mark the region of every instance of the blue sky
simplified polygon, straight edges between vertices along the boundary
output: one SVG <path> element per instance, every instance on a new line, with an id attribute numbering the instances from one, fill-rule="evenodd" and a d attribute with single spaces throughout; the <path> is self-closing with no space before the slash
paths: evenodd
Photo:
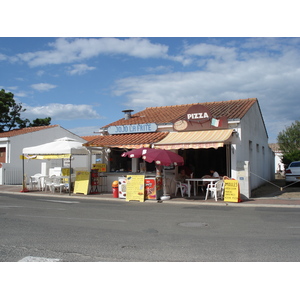
<path id="1" fill-rule="evenodd" d="M 68 38 L 60 36 L 64 31 L 58 30 L 42 33 L 27 34 L 19 28 L 0 37 L 0 87 L 13 93 L 17 101 L 22 103 L 27 112 L 22 115 L 30 120 L 50 116 L 53 124 L 57 124 L 81 136 L 91 135 L 105 125 L 123 117 L 122 109 L 133 109 L 135 113 L 147 107 L 251 98 L 258 98 L 269 137 L 269 142 L 275 142 L 279 132 L 299 118 L 300 72 L 300 38 L 296 37 L 233 37 L 216 36 L 210 37 L 193 37 L 194 31 L 190 36 L 176 37 L 181 31 L 175 31 L 167 37 L 141 37 L 137 33 L 123 37 L 109 37 L 120 32 L 120 27 L 110 35 L 97 35 L 102 37 L 78 37 L 72 32 Z M 82 33 L 77 26 L 75 33 Z"/>

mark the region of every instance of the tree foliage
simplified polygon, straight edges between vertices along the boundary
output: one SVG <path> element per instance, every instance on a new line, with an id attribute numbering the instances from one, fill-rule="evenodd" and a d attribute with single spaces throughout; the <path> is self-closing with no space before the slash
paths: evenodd
<path id="1" fill-rule="evenodd" d="M 28 127 L 30 127 L 45 126 L 50 125 L 51 121 L 51 117 L 48 117 L 44 118 L 38 118 L 32 121 L 34 122 L 30 123 Z"/>
<path id="2" fill-rule="evenodd" d="M 5 92 L 5 90 L 1 88 L 0 95 L 0 132 L 7 131 L 14 129 L 18 129 L 26 127 L 45 126 L 50 124 L 52 118 L 48 117 L 43 119 L 36 118 L 32 123 L 27 119 L 21 118 L 21 113 L 27 110 L 23 108 L 21 103 L 17 103 L 14 99 L 14 95 L 10 92 Z"/>
<path id="3" fill-rule="evenodd" d="M 292 125 L 288 127 L 284 130 L 279 133 L 277 137 L 277 141 L 279 145 L 279 149 L 283 152 L 283 157 L 282 162 L 286 165 L 293 161 L 297 161 L 300 160 L 300 121 L 295 121 L 295 122 L 291 124 Z"/>

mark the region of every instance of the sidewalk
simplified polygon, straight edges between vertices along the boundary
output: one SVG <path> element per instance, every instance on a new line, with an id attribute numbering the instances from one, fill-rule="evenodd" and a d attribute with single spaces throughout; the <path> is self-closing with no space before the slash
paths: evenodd
<path id="1" fill-rule="evenodd" d="M 186 198 L 181 198 L 180 196 L 174 197 L 169 200 L 163 201 L 163 203 L 173 204 L 174 203 L 201 205 L 231 205 L 239 207 L 244 207 L 248 206 L 251 207 L 258 206 L 262 207 L 266 206 L 279 207 L 295 207 L 300 208 L 300 185 L 293 185 L 286 188 L 284 180 L 275 180 L 272 184 L 268 183 L 252 192 L 252 196 L 251 198 L 238 203 L 226 202 L 220 200 L 216 202 L 212 199 L 204 200 L 204 195 L 200 195 L 196 197 Z M 25 197 L 30 196 L 40 196 L 55 197 L 64 197 L 69 200 L 74 199 L 80 199 L 116 201 L 127 201 L 124 199 L 113 198 L 112 192 L 110 193 L 91 194 L 87 195 L 79 194 L 72 194 L 55 192 L 55 193 L 40 191 L 36 190 L 22 193 Z M 0 193 L 4 193 L 21 194 L 22 186 L 20 185 L 0 185 Z M 152 203 L 157 202 L 157 200 L 146 200 L 145 202 Z"/>

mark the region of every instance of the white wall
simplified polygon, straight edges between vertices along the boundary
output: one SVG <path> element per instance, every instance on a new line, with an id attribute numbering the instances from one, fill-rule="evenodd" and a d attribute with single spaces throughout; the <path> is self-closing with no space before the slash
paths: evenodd
<path id="1" fill-rule="evenodd" d="M 239 140 L 236 140 L 236 153 L 234 157 L 234 161 L 232 163 L 233 177 L 239 178 L 241 174 L 245 176 L 245 165 L 249 170 L 249 191 L 243 191 L 247 197 L 250 197 L 251 190 L 265 183 L 274 179 L 274 155 L 268 144 L 268 138 L 261 115 L 261 113 L 258 104 L 254 104 L 249 110 L 245 116 L 240 120 L 239 131 Z"/>
<path id="2" fill-rule="evenodd" d="M 22 159 L 20 159 L 20 155 L 22 155 L 23 148 L 28 147 L 35 146 L 53 141 L 60 138 L 67 137 L 75 139 L 84 143 L 87 141 L 69 131 L 59 126 L 56 126 L 33 132 L 2 139 L 0 141 L 0 147 L 7 147 L 7 152 L 6 163 L 0 170 L 1 173 L 0 178 L 0 184 L 22 184 Z M 41 164 L 44 160 L 25 160 L 24 163 L 25 169 L 25 173 L 28 178 L 33 175 L 41 172 Z M 72 162 L 72 167 L 80 167 L 83 163 L 86 164 L 87 156 L 79 158 L 77 155 Z M 58 166 L 62 166 L 62 160 L 49 160 L 47 164 L 47 168 Z M 4 182 L 4 173 L 9 174 L 9 171 L 18 174 L 13 176 L 14 180 L 12 183 L 11 180 Z"/>

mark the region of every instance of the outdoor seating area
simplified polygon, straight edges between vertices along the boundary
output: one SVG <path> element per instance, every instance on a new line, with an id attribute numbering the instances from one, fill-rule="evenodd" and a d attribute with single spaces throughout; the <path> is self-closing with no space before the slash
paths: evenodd
<path id="1" fill-rule="evenodd" d="M 186 180 L 187 183 L 183 183 L 174 179 L 173 178 L 173 182 L 175 186 L 174 193 L 175 198 L 179 196 L 183 197 L 194 198 L 202 198 L 206 201 L 210 198 L 215 200 L 215 201 L 219 200 L 223 200 L 224 196 L 224 180 L 219 178 L 191 178 Z"/>
<path id="2" fill-rule="evenodd" d="M 31 191 L 35 190 L 44 191 L 46 192 L 49 191 L 53 193 L 56 192 L 69 192 L 70 185 L 69 184 L 69 176 L 60 176 L 54 175 L 50 176 L 39 174 L 34 174 L 36 175 L 30 177 L 29 183 L 29 187 Z M 74 182 L 75 178 L 72 174 L 71 178 L 71 182 Z M 71 190 L 72 188 L 72 183 L 71 185 Z"/>

